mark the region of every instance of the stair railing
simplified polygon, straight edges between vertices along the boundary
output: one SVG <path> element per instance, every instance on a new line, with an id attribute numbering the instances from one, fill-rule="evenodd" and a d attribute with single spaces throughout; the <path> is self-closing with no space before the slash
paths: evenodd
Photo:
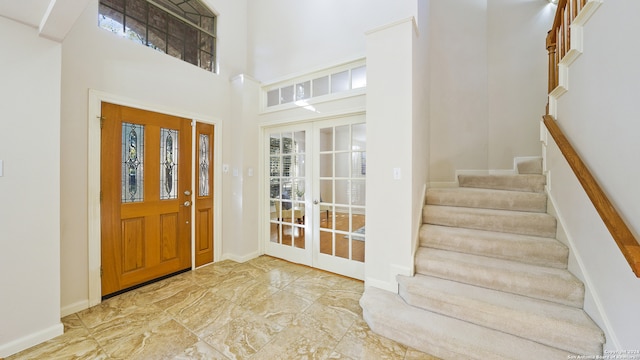
<path id="1" fill-rule="evenodd" d="M 552 28 L 547 35 L 546 44 L 549 55 L 549 87 L 548 91 L 551 92 L 558 86 L 558 66 L 563 57 L 565 56 L 571 47 L 571 37 L 570 26 L 573 21 L 587 2 L 587 0 L 559 0 L 557 9 Z"/>
<path id="2" fill-rule="evenodd" d="M 640 278 L 640 244 L 608 198 L 552 116 L 548 114 L 543 116 L 543 121 L 549 133 L 552 137 L 582 186 L 627 261 L 631 267 L 636 276 Z M 549 55 L 549 94 L 559 85 L 558 70 L 558 65 L 571 48 L 571 37 L 570 26 L 588 0 L 559 0 L 557 10 L 552 28 L 547 34 L 546 45 Z"/>

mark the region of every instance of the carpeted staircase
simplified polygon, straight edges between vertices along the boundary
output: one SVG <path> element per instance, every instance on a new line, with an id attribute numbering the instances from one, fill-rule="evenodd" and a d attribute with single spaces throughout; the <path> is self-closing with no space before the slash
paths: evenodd
<path id="1" fill-rule="evenodd" d="M 584 298 L 584 284 L 567 270 L 568 248 L 556 239 L 556 219 L 546 212 L 547 197 L 544 191 L 545 180 L 537 163 L 519 166 L 519 175 L 459 176 L 459 188 L 434 188 L 428 190 L 415 266 L 416 275 L 412 277 L 398 276 L 399 295 L 368 286 L 360 301 L 365 319 L 373 331 L 417 349 L 445 359 L 567 359 L 569 355 L 602 355 L 604 334 L 582 309 Z"/>

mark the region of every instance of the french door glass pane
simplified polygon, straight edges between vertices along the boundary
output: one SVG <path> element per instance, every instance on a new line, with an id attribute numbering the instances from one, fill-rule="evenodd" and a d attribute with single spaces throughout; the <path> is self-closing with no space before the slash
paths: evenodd
<path id="1" fill-rule="evenodd" d="M 144 182 L 144 125 L 133 124 L 124 122 L 122 124 L 122 169 L 121 173 L 122 179 L 122 185 L 121 198 L 123 203 L 140 202 L 144 201 L 144 190 L 143 186 Z"/>
<path id="2" fill-rule="evenodd" d="M 366 173 L 366 124 L 354 124 L 323 128 L 319 132 L 319 176 L 320 204 L 319 211 L 320 253 L 355 261 L 364 262 L 365 237 Z"/>
<path id="3" fill-rule="evenodd" d="M 271 134 L 269 138 L 270 144 L 269 166 L 270 200 L 270 241 L 292 247 L 305 248 L 306 244 L 304 234 L 306 226 L 305 205 L 306 193 L 305 182 L 306 140 L 304 131 Z"/>

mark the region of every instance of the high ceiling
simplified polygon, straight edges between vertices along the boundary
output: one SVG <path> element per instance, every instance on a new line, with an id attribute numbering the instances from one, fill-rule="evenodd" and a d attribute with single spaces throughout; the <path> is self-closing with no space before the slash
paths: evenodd
<path id="1" fill-rule="evenodd" d="M 58 41 L 62 41 L 84 9 L 90 0 L 0 0 L 0 16 L 4 17 L 38 28 L 41 36 L 49 38 Z"/>

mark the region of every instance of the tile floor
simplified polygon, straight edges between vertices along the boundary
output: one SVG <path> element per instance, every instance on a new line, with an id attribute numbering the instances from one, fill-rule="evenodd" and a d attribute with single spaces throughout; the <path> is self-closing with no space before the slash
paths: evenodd
<path id="1" fill-rule="evenodd" d="M 242 264 L 229 261 L 220 262 L 161 281 L 106 300 L 99 305 L 64 318 L 65 333 L 59 337 L 7 358 L 7 360 L 28 359 L 146 359 L 395 359 L 414 360 L 435 358 L 373 333 L 364 321 L 358 301 L 363 291 L 362 282 L 273 258 L 264 256 Z"/>

